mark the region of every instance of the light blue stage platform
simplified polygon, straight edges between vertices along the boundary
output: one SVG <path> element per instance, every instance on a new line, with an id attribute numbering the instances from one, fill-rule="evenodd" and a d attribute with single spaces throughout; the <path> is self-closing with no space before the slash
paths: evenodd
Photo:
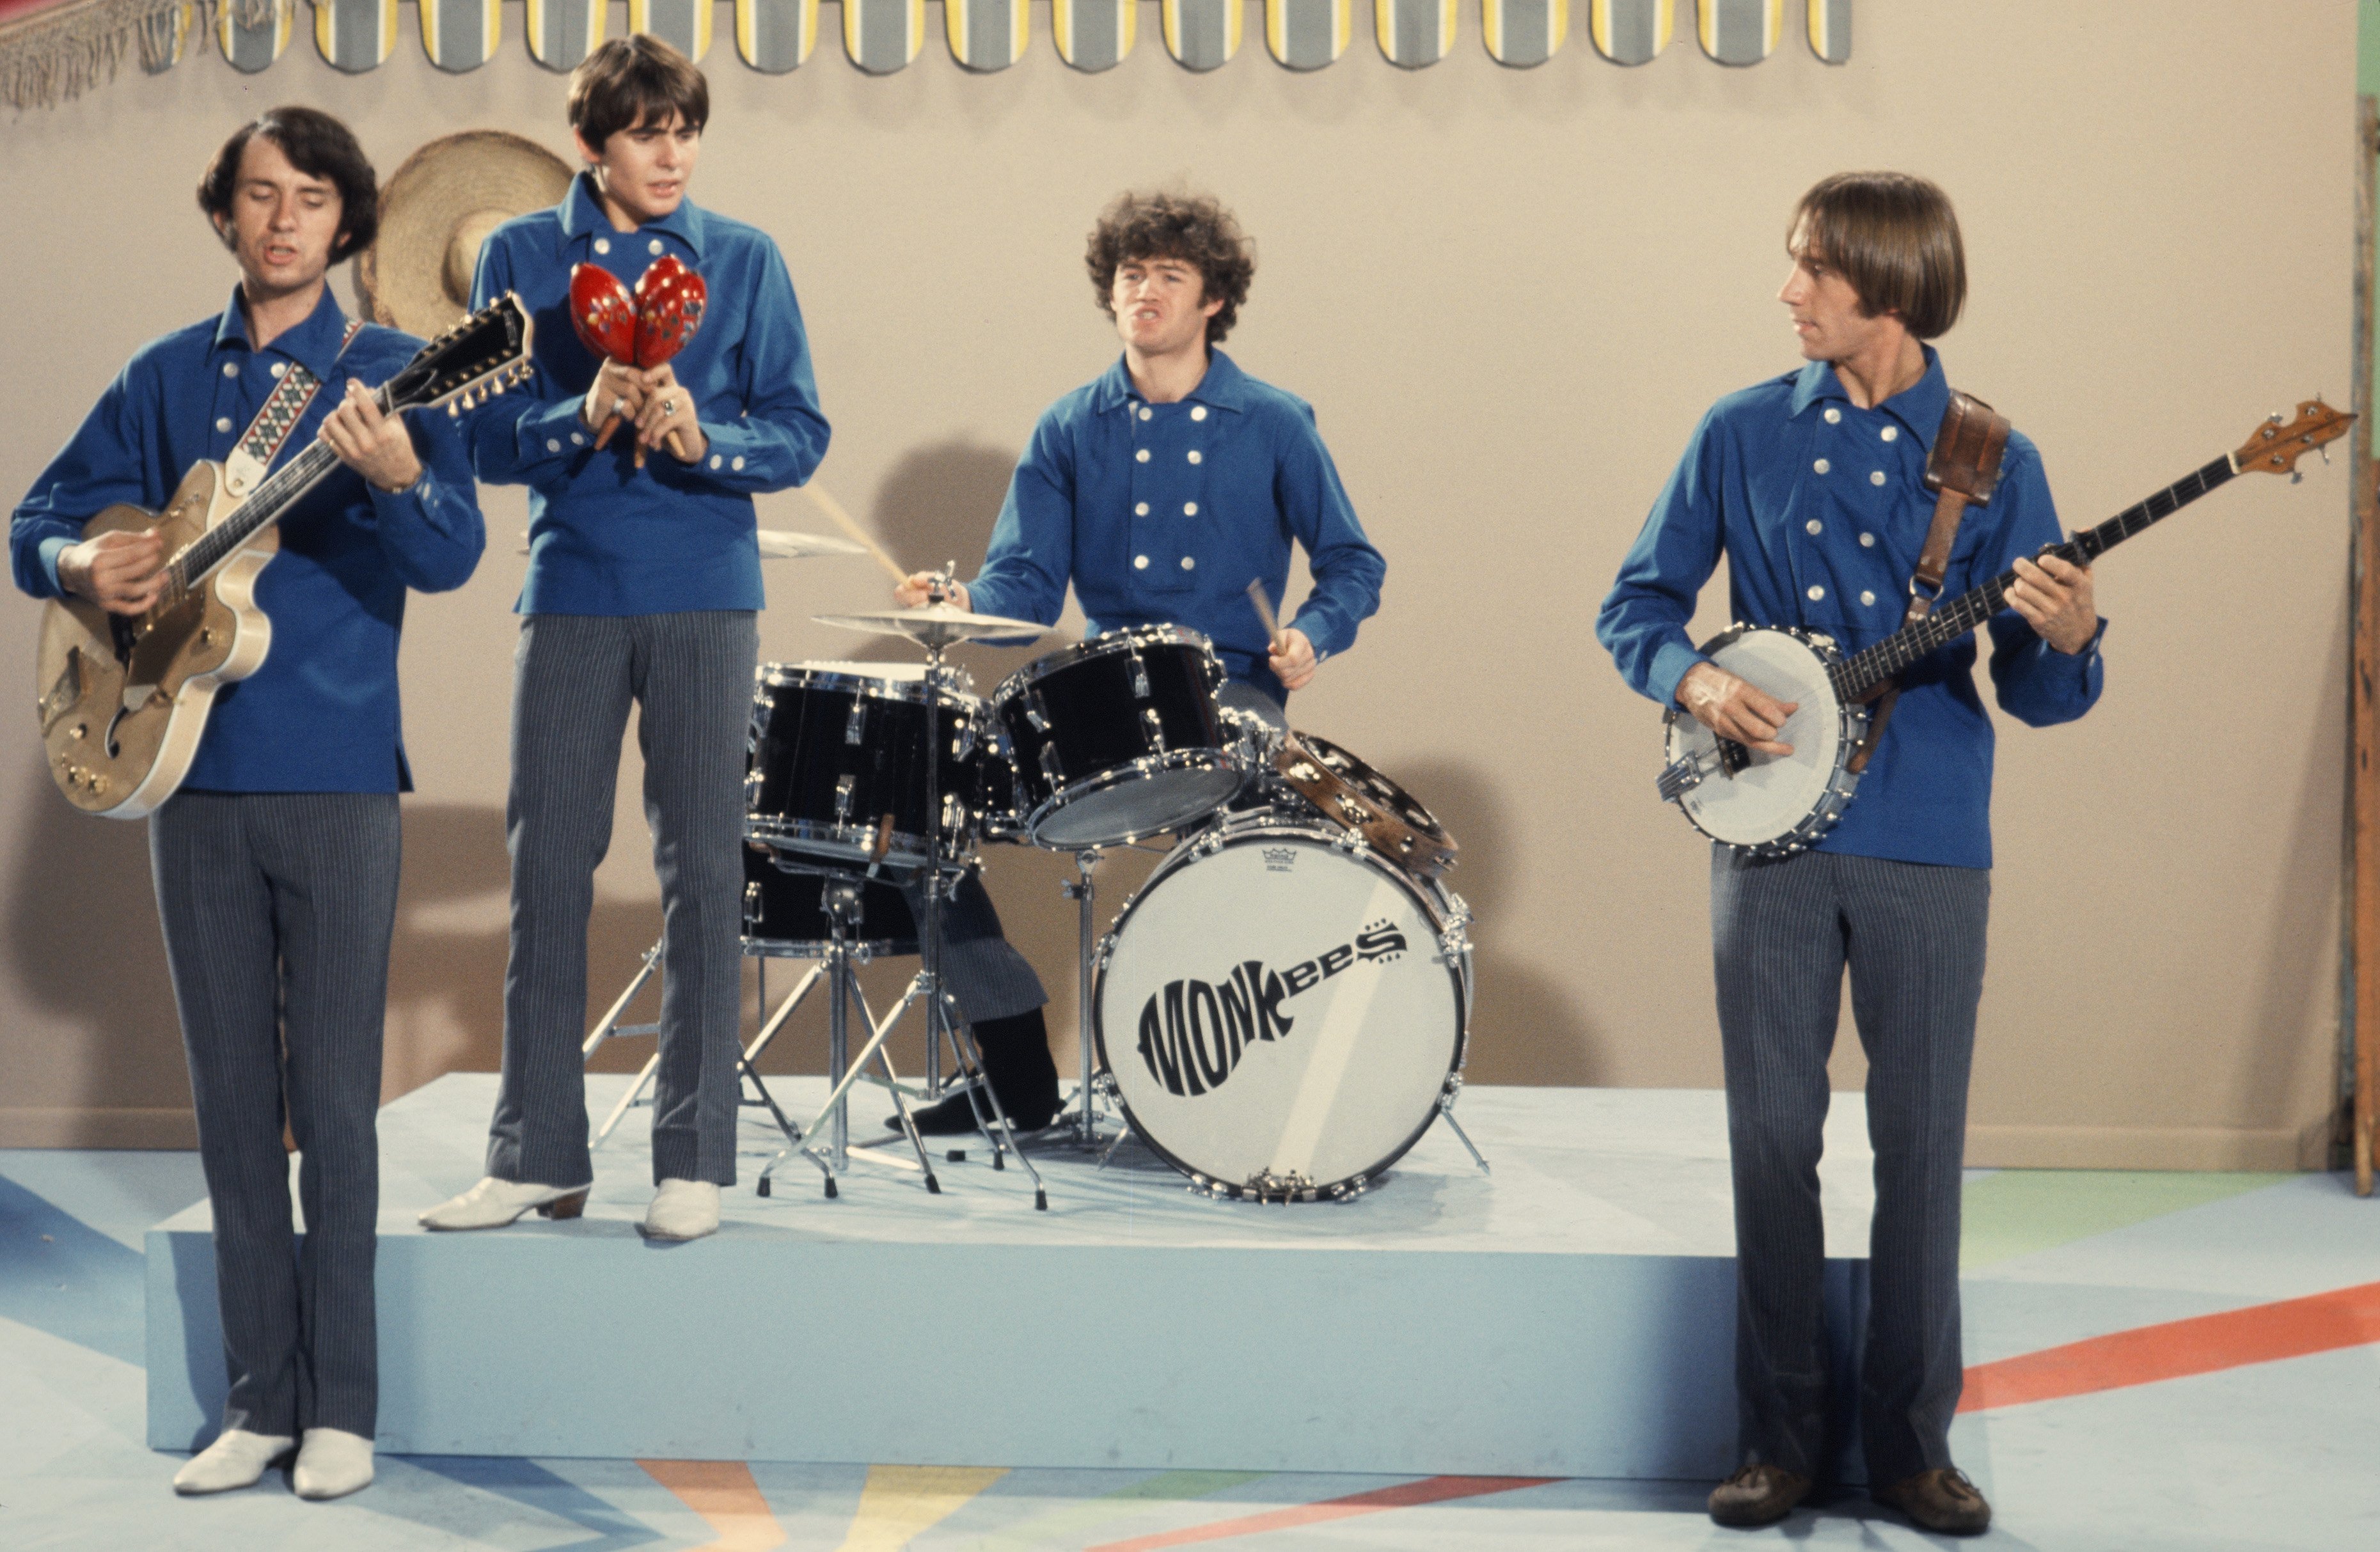
<path id="1" fill-rule="evenodd" d="M 391 1453 L 1713 1479 L 1734 1466 L 1731 1219 L 1721 1096 L 1706 1092 L 1471 1087 L 1458 1111 L 1495 1170 L 1484 1177 L 1444 1127 L 1435 1128 L 1374 1191 L 1353 1205 L 1257 1206 L 1209 1201 L 1130 1143 L 1105 1171 L 1083 1156 L 1036 1146 L 1051 1206 L 1037 1213 L 1021 1170 L 991 1171 L 978 1144 L 929 1196 L 913 1175 L 857 1168 L 830 1202 L 807 1162 L 785 1166 L 773 1198 L 756 1197 L 748 1182 L 780 1141 L 759 1110 L 744 1112 L 744 1173 L 716 1238 L 663 1249 L 634 1231 L 650 1192 L 640 1109 L 598 1155 L 597 1188 L 583 1220 L 453 1236 L 421 1232 L 414 1215 L 477 1180 L 494 1077 L 457 1073 L 382 1111 L 380 1448 Z M 147 1234 L 149 1443 L 186 1450 L 212 1434 L 225 1389 L 208 1212 L 201 1203 Z M 1842 1095 L 1829 1122 L 1824 1178 L 1834 1341 L 1849 1343 L 1864 1302 L 1869 1158 L 1859 1097 Z M 805 1121 L 824 1082 L 783 1077 L 771 1087 Z M 589 1109 L 603 1115 L 626 1078 L 590 1078 Z"/>

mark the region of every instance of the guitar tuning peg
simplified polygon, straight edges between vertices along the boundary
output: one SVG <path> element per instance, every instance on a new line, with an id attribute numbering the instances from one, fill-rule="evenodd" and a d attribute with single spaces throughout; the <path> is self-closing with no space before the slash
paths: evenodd
<path id="1" fill-rule="evenodd" d="M 459 418 L 460 407 L 457 404 L 450 403 L 447 407 L 450 418 Z"/>
<path id="2" fill-rule="evenodd" d="M 2271 423 L 2277 424 L 2282 423 L 2284 417 L 2280 411 L 2277 410 L 2268 415 L 2268 419 Z"/>
<path id="3" fill-rule="evenodd" d="M 2290 473 L 2290 483 L 2294 485 L 2302 482 L 2303 476 L 2302 471 L 2292 469 Z"/>

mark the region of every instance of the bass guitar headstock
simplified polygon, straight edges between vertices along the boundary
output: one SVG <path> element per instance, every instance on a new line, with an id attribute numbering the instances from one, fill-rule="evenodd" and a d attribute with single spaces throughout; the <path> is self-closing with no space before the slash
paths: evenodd
<path id="1" fill-rule="evenodd" d="M 2303 454 L 2342 437 L 2358 416 L 2331 408 L 2318 398 L 2300 403 L 2295 418 L 2285 423 L 2279 411 L 2273 413 L 2230 457 L 2238 472 L 2289 473 L 2296 479 L 2295 464 Z"/>
<path id="2" fill-rule="evenodd" d="M 508 293 L 435 336 L 383 386 L 389 412 L 446 405 L 451 415 L 474 406 L 526 378 L 530 370 L 529 356 L 533 336 L 531 319 L 515 293 Z"/>

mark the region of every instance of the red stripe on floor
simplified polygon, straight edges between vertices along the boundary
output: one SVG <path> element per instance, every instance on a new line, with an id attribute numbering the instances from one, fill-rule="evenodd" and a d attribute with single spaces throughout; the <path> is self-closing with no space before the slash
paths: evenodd
<path id="1" fill-rule="evenodd" d="M 1967 1369 L 1960 1412 L 1964 1413 L 2085 1394 L 2380 1342 L 2380 1281 L 2224 1313 L 2125 1330 Z"/>
<path id="2" fill-rule="evenodd" d="M 1534 1486 L 1554 1479 L 1539 1478 L 1438 1476 L 1308 1505 L 1298 1506 L 1182 1530 L 1114 1542 L 1089 1548 L 1087 1552 L 1145 1552 L 1313 1524 L 1354 1516 Z"/>

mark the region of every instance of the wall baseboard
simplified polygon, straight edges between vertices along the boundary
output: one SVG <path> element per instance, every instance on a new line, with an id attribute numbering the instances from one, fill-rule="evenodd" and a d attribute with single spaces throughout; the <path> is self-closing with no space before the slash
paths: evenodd
<path id="1" fill-rule="evenodd" d="M 139 1109 L 88 1107 L 0 1107 L 0 1148 L 41 1148 L 195 1150 L 198 1141 L 194 1111 L 188 1109 Z"/>
<path id="2" fill-rule="evenodd" d="M 2291 1171 L 2326 1169 L 2333 1123 L 2326 1117 L 2299 1128 L 2175 1128 L 1971 1124 L 1967 1132 L 1966 1162 L 1972 1168 L 2164 1170 Z"/>

